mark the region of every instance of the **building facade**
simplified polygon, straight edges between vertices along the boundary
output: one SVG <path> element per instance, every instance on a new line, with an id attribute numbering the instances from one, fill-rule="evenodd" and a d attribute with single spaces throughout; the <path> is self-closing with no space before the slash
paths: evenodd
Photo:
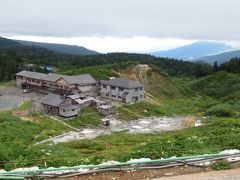
<path id="1" fill-rule="evenodd" d="M 123 102 L 124 103 L 140 102 L 144 101 L 144 85 L 138 82 L 123 78 L 116 78 L 108 81 L 101 81 L 101 88 L 100 93 L 101 97 Z"/>
<path id="2" fill-rule="evenodd" d="M 49 114 L 61 116 L 66 118 L 76 116 L 80 113 L 81 108 L 80 105 L 76 104 L 71 104 L 71 100 L 62 96 L 56 94 L 52 94 L 50 93 L 41 100 L 41 104 L 43 109 L 45 113 L 49 113 Z"/>
<path id="3" fill-rule="evenodd" d="M 70 76 L 58 74 L 50 73 L 46 74 L 42 73 L 27 71 L 22 71 L 16 74 L 16 82 L 17 86 L 21 86 L 23 89 L 40 90 L 44 90 L 58 94 L 63 94 L 80 93 L 91 94 L 96 93 L 98 88 L 97 86 L 97 82 L 91 75 L 87 74 L 74 76 Z"/>

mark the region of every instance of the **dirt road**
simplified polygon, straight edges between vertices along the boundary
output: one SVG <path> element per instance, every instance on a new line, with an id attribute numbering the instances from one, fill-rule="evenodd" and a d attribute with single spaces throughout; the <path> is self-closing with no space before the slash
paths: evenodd
<path id="1" fill-rule="evenodd" d="M 218 171 L 206 172 L 193 174 L 183 175 L 170 177 L 158 178 L 153 180 L 240 180 L 240 169 L 230 169 L 232 170 L 226 170 Z"/>
<path id="2" fill-rule="evenodd" d="M 189 166 L 175 167 L 163 169 L 140 170 L 126 171 L 116 171 L 90 174 L 86 175 L 74 176 L 76 177 L 54 178 L 57 180 L 112 180 L 165 180 L 240 180 L 240 164 L 236 163 L 233 167 L 234 167 L 234 169 L 228 170 L 214 171 L 211 167 L 199 167 Z"/>

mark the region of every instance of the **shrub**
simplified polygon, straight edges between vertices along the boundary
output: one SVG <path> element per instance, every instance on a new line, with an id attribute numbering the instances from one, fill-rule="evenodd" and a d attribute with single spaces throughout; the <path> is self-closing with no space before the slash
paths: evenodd
<path id="1" fill-rule="evenodd" d="M 213 164 L 212 168 L 215 170 L 222 170 L 231 169 L 231 165 L 228 161 L 222 160 L 223 161 L 219 161 Z"/>
<path id="2" fill-rule="evenodd" d="M 227 104 L 219 104 L 217 105 L 212 107 L 207 110 L 206 113 L 208 115 L 214 115 L 220 117 L 230 117 L 235 115 L 235 113 L 232 109 L 231 105 Z"/>

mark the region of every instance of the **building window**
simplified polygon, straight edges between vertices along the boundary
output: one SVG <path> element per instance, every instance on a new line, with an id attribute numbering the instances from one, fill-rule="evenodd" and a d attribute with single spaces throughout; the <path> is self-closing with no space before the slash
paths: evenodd
<path id="1" fill-rule="evenodd" d="M 102 85 L 102 86 L 105 90 L 107 87 L 106 85 Z"/>
<path id="2" fill-rule="evenodd" d="M 140 88 L 141 92 L 143 89 L 141 86 Z"/>
<path id="3" fill-rule="evenodd" d="M 135 88 L 135 91 L 138 91 L 138 88 Z"/>
<path id="4" fill-rule="evenodd" d="M 35 83 L 35 80 L 33 78 L 32 81 L 33 82 Z"/>
<path id="5" fill-rule="evenodd" d="M 75 110 L 76 109 L 72 109 L 73 113 Z"/>
<path id="6" fill-rule="evenodd" d="M 121 99 L 121 96 L 118 96 L 119 99 Z"/>
<path id="7" fill-rule="evenodd" d="M 124 91 L 124 89 L 120 87 L 119 88 L 118 87 L 119 91 Z"/>
<path id="8" fill-rule="evenodd" d="M 116 98 L 116 95 L 112 95 L 112 97 Z"/>
<path id="9" fill-rule="evenodd" d="M 40 82 L 41 81 L 37 81 L 38 85 Z"/>
<path id="10" fill-rule="evenodd" d="M 143 95 L 140 95 L 140 98 L 143 98 Z"/>
<path id="11" fill-rule="evenodd" d="M 106 96 L 109 96 L 109 94 L 106 94 Z"/>
<path id="12" fill-rule="evenodd" d="M 115 90 L 116 88 L 117 87 L 111 86 L 111 90 Z"/>
<path id="13" fill-rule="evenodd" d="M 63 112 L 66 112 L 64 109 Z"/>

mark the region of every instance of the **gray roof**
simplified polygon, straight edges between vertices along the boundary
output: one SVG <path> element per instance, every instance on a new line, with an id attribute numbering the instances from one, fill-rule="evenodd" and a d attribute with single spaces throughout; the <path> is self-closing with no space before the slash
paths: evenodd
<path id="1" fill-rule="evenodd" d="M 101 105 L 99 106 L 98 107 L 98 108 L 103 109 L 111 109 L 113 107 L 110 105 Z"/>
<path id="2" fill-rule="evenodd" d="M 67 97 L 74 100 L 75 99 L 77 99 L 81 97 L 79 94 L 76 94 L 72 95 L 68 95 Z"/>
<path id="3" fill-rule="evenodd" d="M 107 81 L 103 80 L 102 82 L 101 80 L 101 84 L 113 86 L 125 88 L 130 88 L 128 89 L 132 88 L 143 87 L 143 84 L 140 83 L 136 81 L 131 80 L 124 78 L 114 78 L 114 79 Z"/>
<path id="4" fill-rule="evenodd" d="M 61 78 L 62 78 L 69 84 L 77 84 L 82 85 L 91 84 L 95 84 L 96 82 L 96 81 L 91 75 L 87 74 L 72 76 L 58 74 L 52 73 L 45 74 L 41 73 L 34 72 L 28 71 L 22 71 L 16 74 L 16 75 L 28 77 L 37 79 L 42 80 L 53 82 L 55 82 Z"/>
<path id="5" fill-rule="evenodd" d="M 70 110 L 75 109 L 79 107 L 79 105 L 65 104 L 58 106 L 62 109 L 66 110 Z"/>
<path id="6" fill-rule="evenodd" d="M 41 100 L 41 103 L 44 104 L 57 107 L 58 106 L 63 103 L 65 99 L 63 98 L 59 95 L 54 94 L 50 93 Z"/>
<path id="7" fill-rule="evenodd" d="M 47 74 L 44 78 L 43 76 L 43 80 L 54 82 L 60 79 L 61 78 L 65 80 L 68 84 L 77 84 L 81 85 L 90 84 L 95 84 L 96 82 L 96 81 L 92 76 L 88 74 L 73 76 L 64 75 L 52 73 Z"/>
<path id="8" fill-rule="evenodd" d="M 22 71 L 18 73 L 15 74 L 18 76 L 22 76 L 31 78 L 36 79 L 40 79 L 44 77 L 45 75 L 46 77 L 46 74 L 37 72 L 27 71 Z"/>

